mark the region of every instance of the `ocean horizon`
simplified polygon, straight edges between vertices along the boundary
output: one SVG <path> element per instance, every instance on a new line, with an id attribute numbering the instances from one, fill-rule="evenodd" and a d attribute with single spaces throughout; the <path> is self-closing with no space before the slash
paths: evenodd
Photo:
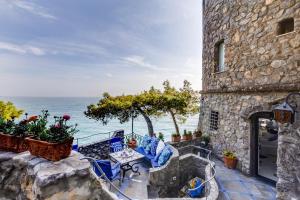
<path id="1" fill-rule="evenodd" d="M 86 117 L 84 113 L 88 105 L 97 103 L 101 97 L 7 97 L 1 96 L 0 101 L 11 101 L 20 109 L 24 110 L 24 113 L 28 113 L 28 115 L 39 115 L 42 110 L 48 110 L 50 114 L 49 121 L 53 123 L 53 116 L 60 116 L 66 114 L 70 115 L 71 117 L 69 124 L 73 124 L 77 123 L 79 132 L 74 135 L 74 139 L 95 135 L 91 137 L 79 140 L 79 145 L 90 143 L 94 141 L 105 139 L 110 135 L 106 133 L 118 130 L 124 130 L 126 134 L 131 132 L 131 121 L 122 124 L 116 119 L 111 120 L 107 125 L 103 125 L 102 123 Z M 155 133 L 162 132 L 165 137 L 165 141 L 171 141 L 171 134 L 175 132 L 174 125 L 170 116 L 167 115 L 159 118 L 151 118 L 152 120 Z M 199 115 L 198 114 L 188 118 L 184 124 L 179 124 L 181 133 L 185 129 L 189 131 L 194 131 L 197 127 Z M 148 134 L 147 124 L 141 116 L 134 120 L 134 132 L 141 135 Z M 22 119 L 26 116 L 23 114 L 18 120 Z"/>

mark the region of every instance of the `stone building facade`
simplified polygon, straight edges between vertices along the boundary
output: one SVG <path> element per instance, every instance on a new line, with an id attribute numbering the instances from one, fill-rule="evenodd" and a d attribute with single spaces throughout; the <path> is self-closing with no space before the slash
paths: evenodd
<path id="1" fill-rule="evenodd" d="M 213 147 L 220 152 L 227 147 L 238 155 L 238 169 L 246 174 L 253 175 L 255 168 L 253 158 L 255 153 L 252 149 L 253 137 L 253 122 L 260 116 L 272 116 L 272 108 L 279 103 L 291 92 L 300 92 L 300 0 L 203 0 L 203 85 L 199 126 L 202 132 L 210 135 Z M 284 162 L 278 158 L 277 165 L 279 165 Z M 295 137 L 294 145 L 300 141 Z M 278 151 L 283 148 L 279 146 Z"/>

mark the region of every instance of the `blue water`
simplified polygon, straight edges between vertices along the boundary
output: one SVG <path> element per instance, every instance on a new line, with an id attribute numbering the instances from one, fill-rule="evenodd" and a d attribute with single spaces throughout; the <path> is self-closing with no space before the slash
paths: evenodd
<path id="1" fill-rule="evenodd" d="M 46 109 L 51 113 L 50 120 L 53 116 L 57 116 L 65 114 L 69 114 L 71 117 L 70 124 L 74 124 L 77 123 L 79 131 L 75 136 L 75 138 L 85 137 L 91 135 L 98 133 L 106 133 L 112 131 L 121 129 L 125 130 L 125 133 L 131 133 L 131 122 L 120 124 L 118 120 L 111 120 L 106 126 L 92 119 L 88 119 L 83 113 L 86 109 L 87 105 L 98 102 L 99 98 L 69 97 L 23 97 L 0 97 L 0 100 L 8 101 L 12 101 L 17 107 L 24 110 L 30 115 L 39 115 L 41 110 Z M 165 136 L 165 140 L 168 141 L 171 139 L 171 134 L 174 133 L 174 126 L 170 116 L 166 116 L 157 119 L 153 118 L 152 120 L 155 132 L 162 132 Z M 143 135 L 147 134 L 147 127 L 146 123 L 142 117 L 140 117 L 134 120 L 134 132 Z M 198 119 L 198 115 L 189 118 L 185 123 L 180 125 L 180 130 L 183 131 L 184 129 L 194 131 L 197 127 Z M 110 136 L 107 134 L 101 134 L 85 139 L 79 141 L 80 144 L 85 144 L 91 142 L 95 140 L 104 139 Z"/>

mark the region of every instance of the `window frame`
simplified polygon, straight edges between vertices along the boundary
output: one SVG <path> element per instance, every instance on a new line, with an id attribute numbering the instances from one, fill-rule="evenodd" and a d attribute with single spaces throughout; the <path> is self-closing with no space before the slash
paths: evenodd
<path id="1" fill-rule="evenodd" d="M 212 110 L 210 111 L 209 122 L 209 130 L 214 131 L 220 130 L 219 129 L 219 117 L 220 119 L 219 115 L 220 116 L 218 111 Z"/>
<path id="2" fill-rule="evenodd" d="M 277 23 L 277 28 L 276 32 L 277 36 L 279 36 L 287 34 L 295 31 L 295 21 L 293 17 L 288 17 L 290 18 L 286 18 L 281 20 Z M 292 26 L 292 28 L 293 29 L 289 30 L 291 28 L 287 26 Z"/>
<path id="3" fill-rule="evenodd" d="M 221 73 L 225 71 L 226 71 L 225 58 L 225 43 L 223 38 L 222 40 L 218 41 L 215 45 L 215 68 L 214 72 L 217 73 Z M 222 62 L 223 66 L 220 66 L 221 60 Z"/>

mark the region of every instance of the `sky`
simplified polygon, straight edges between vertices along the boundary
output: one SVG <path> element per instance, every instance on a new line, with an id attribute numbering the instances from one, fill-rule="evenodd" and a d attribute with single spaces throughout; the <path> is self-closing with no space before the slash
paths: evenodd
<path id="1" fill-rule="evenodd" d="M 101 96 L 103 92 L 108 92 L 114 95 L 137 93 L 153 86 L 160 88 L 164 80 L 169 80 L 175 87 L 180 87 L 185 79 L 190 81 L 194 89 L 201 90 L 201 67 L 202 31 L 201 0 L 193 0 L 87 0 L 0 0 L 0 96 L 40 96 L 47 97 L 68 96 L 72 97 L 77 96 L 92 97 Z"/>

